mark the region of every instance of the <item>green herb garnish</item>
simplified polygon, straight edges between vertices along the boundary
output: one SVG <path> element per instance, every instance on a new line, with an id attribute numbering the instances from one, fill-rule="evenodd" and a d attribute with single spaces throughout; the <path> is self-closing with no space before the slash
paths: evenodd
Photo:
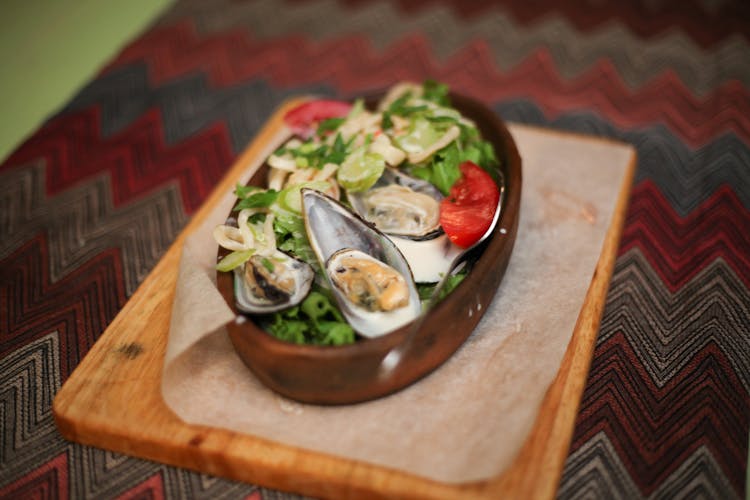
<path id="1" fill-rule="evenodd" d="M 300 305 L 275 314 L 266 329 L 277 338 L 297 343 L 306 343 L 320 345 L 341 345 L 354 342 L 355 336 L 353 329 L 346 323 L 342 315 L 328 297 L 319 291 L 313 290 Z"/>
<path id="2" fill-rule="evenodd" d="M 426 80 L 423 84 L 423 98 L 433 102 L 442 106 L 449 106 L 451 105 L 448 94 L 449 94 L 449 89 L 448 85 L 431 80 Z"/>
<path id="3" fill-rule="evenodd" d="M 252 249 L 247 250 L 233 251 L 222 258 L 222 260 L 217 263 L 216 268 L 218 271 L 227 272 L 232 270 L 240 265 L 244 264 L 256 251 Z"/>

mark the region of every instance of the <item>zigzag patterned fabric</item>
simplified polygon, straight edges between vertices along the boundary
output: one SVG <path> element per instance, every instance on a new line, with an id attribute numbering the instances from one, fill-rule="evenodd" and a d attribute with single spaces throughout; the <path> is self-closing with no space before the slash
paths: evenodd
<path id="1" fill-rule="evenodd" d="M 51 399 L 275 107 L 290 95 L 311 93 L 347 97 L 405 79 L 436 78 L 482 100 L 507 120 L 624 140 L 637 147 L 639 162 L 627 218 L 591 368 L 559 490 L 559 498 L 744 498 L 750 411 L 750 6 L 745 2 L 691 0 L 619 2 L 404 0 L 259 0 L 246 2 L 188 0 L 179 2 L 129 45 L 0 166 L 0 497 L 5 498 L 295 498 L 287 494 L 165 466 L 67 442 L 57 432 L 51 416 Z"/>

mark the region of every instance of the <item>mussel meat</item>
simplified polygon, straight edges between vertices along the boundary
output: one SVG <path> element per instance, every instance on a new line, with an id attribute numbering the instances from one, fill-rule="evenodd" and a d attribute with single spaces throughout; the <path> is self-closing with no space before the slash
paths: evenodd
<path id="1" fill-rule="evenodd" d="M 280 251 L 276 252 L 270 256 L 255 254 L 244 265 L 236 267 L 234 277 L 236 302 L 238 309 L 244 312 L 254 314 L 263 314 L 270 313 L 294 306 L 302 301 L 310 291 L 315 275 L 311 266 Z"/>

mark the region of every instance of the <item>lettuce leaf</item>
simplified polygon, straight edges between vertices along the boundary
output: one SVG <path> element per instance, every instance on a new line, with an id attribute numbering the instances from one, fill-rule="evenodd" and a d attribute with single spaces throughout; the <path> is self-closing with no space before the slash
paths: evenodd
<path id="1" fill-rule="evenodd" d="M 257 191 L 254 192 L 250 191 L 243 191 L 246 195 L 246 197 L 241 198 L 235 206 L 233 210 L 238 211 L 247 208 L 258 208 L 271 206 L 276 200 L 278 196 L 278 192 L 274 190 L 270 189 L 269 190 Z"/>
<path id="2" fill-rule="evenodd" d="M 265 325 L 265 329 L 270 333 L 280 339 L 300 344 L 329 345 L 341 345 L 355 342 L 355 332 L 344 320 L 341 314 L 329 298 L 319 290 L 313 290 L 300 305 L 281 312 L 274 313 L 270 322 Z"/>

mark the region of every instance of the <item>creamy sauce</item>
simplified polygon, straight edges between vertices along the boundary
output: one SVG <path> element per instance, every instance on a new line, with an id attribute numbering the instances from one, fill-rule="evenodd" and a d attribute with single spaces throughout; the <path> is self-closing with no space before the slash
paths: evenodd
<path id="1" fill-rule="evenodd" d="M 451 243 L 447 235 L 443 234 L 433 239 L 421 241 L 415 241 L 407 238 L 391 237 L 391 239 L 404 256 L 411 269 L 415 281 L 419 283 L 434 283 L 439 281 L 448 270 L 454 258 L 461 253 L 461 249 Z"/>

